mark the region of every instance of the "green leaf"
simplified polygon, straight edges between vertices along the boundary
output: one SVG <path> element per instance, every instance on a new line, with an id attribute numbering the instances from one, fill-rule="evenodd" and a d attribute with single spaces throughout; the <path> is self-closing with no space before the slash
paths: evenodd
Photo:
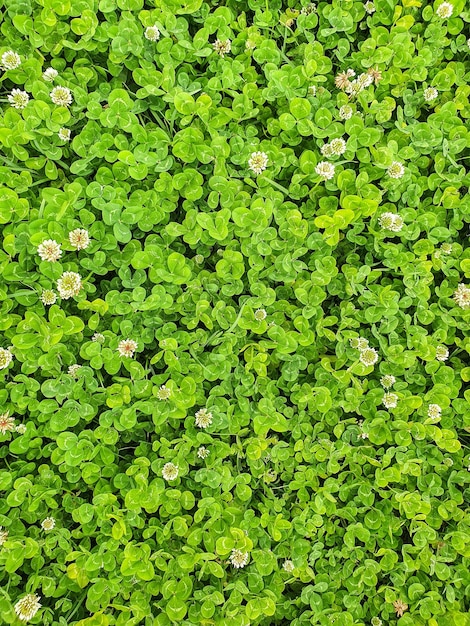
<path id="1" fill-rule="evenodd" d="M 293 98 L 289 104 L 290 111 L 295 118 L 298 119 L 309 117 L 311 110 L 311 104 L 307 99 L 303 98 Z"/>

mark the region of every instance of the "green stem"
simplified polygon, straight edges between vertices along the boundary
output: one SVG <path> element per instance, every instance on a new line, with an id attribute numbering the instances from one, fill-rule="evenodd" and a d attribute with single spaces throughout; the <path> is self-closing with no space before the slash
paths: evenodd
<path id="1" fill-rule="evenodd" d="M 241 318 L 242 313 L 246 304 L 246 300 L 241 306 L 239 313 L 235 321 L 232 325 L 228 330 L 227 332 L 229 333 L 233 332 L 233 331 L 236 327 L 240 318 Z"/>
<path id="2" fill-rule="evenodd" d="M 74 607 L 72 611 L 68 614 L 66 618 L 66 622 L 69 623 L 72 618 L 77 612 L 87 595 L 87 591 L 84 591 L 84 592 Z"/>
<path id="3" fill-rule="evenodd" d="M 263 180 L 265 180 L 270 183 L 284 193 L 288 195 L 289 195 L 289 193 L 288 189 L 287 189 L 271 179 L 264 176 L 263 175 Z"/>
<path id="4" fill-rule="evenodd" d="M 189 351 L 191 355 L 195 360 L 203 369 L 208 371 L 210 374 L 210 371 L 198 358 L 191 349 Z"/>
<path id="5" fill-rule="evenodd" d="M 7 164 L 10 169 L 17 171 L 25 171 L 30 172 L 32 171 L 28 168 L 17 167 L 15 163 L 14 163 L 10 160 L 0 155 L 0 159 L 5 162 L 6 166 Z"/>

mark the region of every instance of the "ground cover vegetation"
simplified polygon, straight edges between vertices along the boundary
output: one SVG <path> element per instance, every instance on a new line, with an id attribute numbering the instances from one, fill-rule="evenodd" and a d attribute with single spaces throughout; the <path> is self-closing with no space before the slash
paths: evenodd
<path id="1" fill-rule="evenodd" d="M 3 0 L 0 9 L 0 301 L 0 623 L 64 626 L 278 626 L 469 626 L 470 601 L 470 275 L 469 226 L 470 10 L 465 1 L 379 0 L 308 3 L 303 0 Z"/>

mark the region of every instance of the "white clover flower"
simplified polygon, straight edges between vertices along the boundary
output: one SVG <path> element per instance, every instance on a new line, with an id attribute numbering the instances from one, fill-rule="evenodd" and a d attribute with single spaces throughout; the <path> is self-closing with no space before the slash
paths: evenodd
<path id="1" fill-rule="evenodd" d="M 366 348 L 360 352 L 359 358 L 360 362 L 367 366 L 374 365 L 378 360 L 378 356 L 377 351 L 373 348 Z"/>
<path id="2" fill-rule="evenodd" d="M 470 49 L 470 38 L 468 39 L 467 40 L 467 45 Z"/>
<path id="3" fill-rule="evenodd" d="M 148 40 L 154 42 L 158 41 L 160 37 L 160 31 L 157 26 L 153 25 L 146 28 L 144 32 L 144 37 Z"/>
<path id="4" fill-rule="evenodd" d="M 249 558 L 248 552 L 243 552 L 238 549 L 233 549 L 229 559 L 232 565 L 236 568 L 241 568 L 245 567 L 248 562 L 248 556 Z"/>
<path id="5" fill-rule="evenodd" d="M 72 103 L 73 99 L 72 93 L 70 89 L 66 87 L 62 86 L 55 86 L 50 93 L 50 96 L 53 103 L 59 106 L 67 107 Z"/>
<path id="6" fill-rule="evenodd" d="M 461 282 L 453 295 L 454 300 L 461 308 L 465 310 L 470 308 L 470 288 Z"/>
<path id="7" fill-rule="evenodd" d="M 369 343 L 367 339 L 362 337 L 359 337 L 358 340 L 358 350 L 362 351 L 369 347 Z"/>
<path id="8" fill-rule="evenodd" d="M 79 370 L 80 370 L 82 366 L 78 364 L 74 364 L 68 367 L 68 374 L 73 377 L 76 378 Z"/>
<path id="9" fill-rule="evenodd" d="M 213 414 L 204 407 L 196 412 L 195 417 L 195 422 L 197 426 L 204 429 L 211 425 L 213 420 Z"/>
<path id="10" fill-rule="evenodd" d="M 394 218 L 391 230 L 393 231 L 391 232 L 400 232 L 404 226 L 404 222 L 402 217 L 398 215 L 397 214 Z"/>
<path id="11" fill-rule="evenodd" d="M 55 519 L 52 517 L 47 517 L 41 522 L 41 526 L 43 530 L 48 531 L 52 530 L 55 526 Z"/>
<path id="12" fill-rule="evenodd" d="M 453 460 L 449 457 L 447 457 L 443 459 L 443 464 L 448 467 L 452 467 L 453 465 Z"/>
<path id="13" fill-rule="evenodd" d="M 229 39 L 225 40 L 221 40 L 217 39 L 212 45 L 215 52 L 221 56 L 222 58 L 231 51 L 231 42 Z"/>
<path id="14" fill-rule="evenodd" d="M 361 85 L 358 81 L 357 79 L 356 79 L 352 81 L 348 81 L 344 88 L 344 91 L 351 96 L 355 96 L 363 90 Z"/>
<path id="15" fill-rule="evenodd" d="M 70 141 L 71 137 L 71 130 L 66 128 L 60 128 L 58 132 L 58 136 L 61 141 Z"/>
<path id="16" fill-rule="evenodd" d="M 126 339 L 120 341 L 117 348 L 120 356 L 132 358 L 134 354 L 138 347 L 138 343 L 131 339 Z"/>
<path id="17" fill-rule="evenodd" d="M 377 68 L 372 68 L 372 67 L 368 69 L 367 73 L 371 76 L 374 83 L 376 86 L 382 79 L 382 72 Z"/>
<path id="18" fill-rule="evenodd" d="M 58 71 L 55 69 L 51 67 L 49 67 L 43 72 L 42 77 L 45 81 L 49 82 L 53 82 L 58 75 Z"/>
<path id="19" fill-rule="evenodd" d="M 369 438 L 369 434 L 365 432 L 361 432 L 359 435 L 359 438 L 363 439 L 367 439 Z"/>
<path id="20" fill-rule="evenodd" d="M 382 621 L 379 617 L 375 616 L 374 616 L 371 621 L 371 626 L 383 626 L 383 622 Z"/>
<path id="21" fill-rule="evenodd" d="M 29 101 L 29 94 L 25 91 L 15 88 L 7 97 L 8 101 L 12 107 L 20 110 L 24 109 L 27 105 Z"/>
<path id="22" fill-rule="evenodd" d="M 90 242 L 89 234 L 86 229 L 77 228 L 69 233 L 69 240 L 72 246 L 78 250 L 85 249 L 89 246 Z"/>
<path id="23" fill-rule="evenodd" d="M 247 39 L 245 45 L 245 49 L 248 50 L 252 50 L 256 48 L 256 44 L 253 40 L 249 39 Z"/>
<path id="24" fill-rule="evenodd" d="M 368 1 L 364 4 L 364 8 L 368 14 L 373 14 L 376 10 L 373 2 L 372 1 Z"/>
<path id="25" fill-rule="evenodd" d="M 343 90 L 348 86 L 350 82 L 350 78 L 347 72 L 340 72 L 335 78 L 335 86 L 340 89 Z"/>
<path id="26" fill-rule="evenodd" d="M 196 254 L 198 255 L 195 255 L 194 260 L 198 265 L 202 264 L 204 261 L 204 256 L 200 254 Z"/>
<path id="27" fill-rule="evenodd" d="M 403 164 L 397 161 L 394 161 L 388 168 L 387 172 L 390 177 L 395 179 L 399 179 L 402 178 L 405 172 L 405 168 L 404 168 Z"/>
<path id="28" fill-rule="evenodd" d="M 401 231 L 404 225 L 403 218 L 398 214 L 390 212 L 383 212 L 377 220 L 382 229 L 397 233 Z"/>
<path id="29" fill-rule="evenodd" d="M 352 81 L 348 83 L 344 90 L 351 98 L 358 95 L 360 93 L 369 85 L 366 85 L 364 81 L 361 77 L 365 75 L 361 74 L 359 78 Z M 370 76 L 370 84 L 372 84 L 373 80 Z"/>
<path id="30" fill-rule="evenodd" d="M 398 395 L 394 393 L 387 393 L 383 395 L 382 402 L 383 404 L 387 409 L 392 408 L 396 408 L 396 407 L 398 403 Z"/>
<path id="31" fill-rule="evenodd" d="M 179 471 L 179 470 L 178 466 L 170 462 L 165 464 L 162 470 L 162 475 L 165 480 L 170 481 L 174 480 L 178 477 Z"/>
<path id="32" fill-rule="evenodd" d="M 39 246 L 37 250 L 38 254 L 43 261 L 55 262 L 59 260 L 62 255 L 61 245 L 53 239 L 43 241 Z"/>
<path id="33" fill-rule="evenodd" d="M 55 303 L 57 299 L 57 296 L 53 290 L 44 290 L 41 295 L 41 301 L 46 305 L 51 305 Z"/>
<path id="34" fill-rule="evenodd" d="M 208 457 L 210 453 L 208 449 L 206 447 L 202 446 L 201 445 L 198 449 L 197 454 L 198 457 L 202 459 L 204 459 Z"/>
<path id="35" fill-rule="evenodd" d="M 441 407 L 437 404 L 429 404 L 427 413 L 428 417 L 435 419 L 440 417 L 442 411 Z"/>
<path id="36" fill-rule="evenodd" d="M 5 369 L 9 366 L 13 359 L 13 356 L 9 348 L 5 349 L 4 348 L 0 348 L 0 370 Z"/>
<path id="37" fill-rule="evenodd" d="M 438 92 L 436 88 L 432 87 L 429 87 L 424 90 L 423 95 L 424 99 L 426 102 L 430 102 L 438 97 Z"/>
<path id="38" fill-rule="evenodd" d="M 331 163 L 322 161 L 317 164 L 315 168 L 316 173 L 322 180 L 329 180 L 333 178 L 335 173 L 335 165 Z"/>
<path id="39" fill-rule="evenodd" d="M 408 605 L 401 600 L 400 598 L 392 603 L 395 611 L 397 615 L 397 617 L 401 617 L 408 608 Z"/>
<path id="40" fill-rule="evenodd" d="M 283 568 L 286 572 L 290 573 L 294 571 L 295 567 L 294 562 L 293 564 L 292 560 L 286 559 L 283 564 Z"/>
<path id="41" fill-rule="evenodd" d="M 308 87 L 308 95 L 315 97 L 317 92 L 317 89 L 315 85 L 312 85 Z"/>
<path id="42" fill-rule="evenodd" d="M 7 541 L 9 533 L 9 531 L 0 526 L 0 546 L 1 546 Z"/>
<path id="43" fill-rule="evenodd" d="M 340 73 L 335 77 L 335 86 L 341 90 L 345 90 L 349 86 L 350 82 L 350 78 L 355 77 L 355 70 L 349 69 Z"/>
<path id="44" fill-rule="evenodd" d="M 0 433 L 4 436 L 7 432 L 11 432 L 15 431 L 15 419 L 9 416 L 9 412 L 8 411 L 0 416 Z"/>
<path id="45" fill-rule="evenodd" d="M 301 14 L 307 16 L 315 12 L 316 8 L 316 7 L 315 3 L 310 3 L 300 9 Z"/>
<path id="46" fill-rule="evenodd" d="M 380 379 L 380 383 L 384 389 L 388 389 L 390 388 L 395 384 L 396 380 L 395 376 L 391 375 L 385 375 Z"/>
<path id="47" fill-rule="evenodd" d="M 337 139 L 333 139 L 330 143 L 330 146 L 333 154 L 338 156 L 343 154 L 346 150 L 346 143 L 344 139 L 342 138 L 335 138 Z"/>
<path id="48" fill-rule="evenodd" d="M 327 157 L 329 157 L 333 155 L 333 152 L 332 147 L 330 143 L 326 143 L 320 149 L 322 156 Z"/>
<path id="49" fill-rule="evenodd" d="M 254 313 L 255 320 L 260 321 L 262 321 L 266 319 L 267 315 L 267 313 L 265 309 L 257 309 Z"/>
<path id="50" fill-rule="evenodd" d="M 344 105 L 340 107 L 339 111 L 339 115 L 340 119 L 345 120 L 347 120 L 351 118 L 353 114 L 353 110 L 351 106 L 349 105 Z"/>
<path id="51" fill-rule="evenodd" d="M 447 254 L 447 255 L 452 253 L 452 244 L 448 243 L 443 243 L 440 248 L 440 251 L 445 254 Z"/>
<path id="52" fill-rule="evenodd" d="M 439 344 L 436 348 L 436 360 L 443 362 L 447 360 L 449 356 L 449 351 L 446 346 L 440 345 Z"/>
<path id="53" fill-rule="evenodd" d="M 355 338 L 351 338 L 350 341 L 350 346 L 355 349 L 357 349 L 361 351 L 369 347 L 369 343 L 367 339 L 362 337 L 357 337 Z"/>
<path id="54" fill-rule="evenodd" d="M 368 72 L 359 75 L 357 79 L 352 81 L 348 81 L 344 88 L 345 92 L 351 96 L 355 96 L 371 85 L 374 81 L 374 77 Z"/>
<path id="55" fill-rule="evenodd" d="M 2 54 L 0 63 L 2 68 L 5 70 L 13 70 L 18 68 L 21 64 L 21 59 L 19 55 L 12 50 L 8 50 Z"/>
<path id="56" fill-rule="evenodd" d="M 15 429 L 17 433 L 21 434 L 21 435 L 26 433 L 27 429 L 27 426 L 24 424 L 18 424 Z"/>
<path id="57" fill-rule="evenodd" d="M 104 343 L 105 339 L 105 337 L 102 333 L 96 332 L 95 332 L 91 339 L 93 342 Z"/>
<path id="58" fill-rule="evenodd" d="M 374 75 L 369 71 L 365 73 L 361 73 L 357 80 L 359 85 L 361 89 L 362 90 L 368 87 L 373 84 L 374 80 Z"/>
<path id="59" fill-rule="evenodd" d="M 171 395 L 171 389 L 169 388 L 165 385 L 161 385 L 156 394 L 158 399 L 162 401 L 169 399 Z"/>
<path id="60" fill-rule="evenodd" d="M 64 272 L 61 277 L 57 282 L 57 287 L 59 294 L 62 299 L 68 299 L 78 294 L 82 288 L 81 276 L 77 273 L 73 272 Z"/>
<path id="61" fill-rule="evenodd" d="M 16 603 L 14 607 L 15 612 L 18 617 L 20 621 L 26 622 L 34 618 L 37 613 L 41 607 L 40 601 L 40 596 L 34 593 L 30 593 L 25 596 Z"/>
<path id="62" fill-rule="evenodd" d="M 442 2 L 444 3 L 440 4 L 436 11 L 436 13 L 439 17 L 443 19 L 451 17 L 453 12 L 453 6 L 451 3 L 447 2 Z"/>
<path id="63" fill-rule="evenodd" d="M 256 174 L 260 174 L 267 168 L 268 164 L 268 156 L 266 153 L 258 151 L 259 152 L 253 152 L 250 157 L 248 161 L 248 167 Z"/>

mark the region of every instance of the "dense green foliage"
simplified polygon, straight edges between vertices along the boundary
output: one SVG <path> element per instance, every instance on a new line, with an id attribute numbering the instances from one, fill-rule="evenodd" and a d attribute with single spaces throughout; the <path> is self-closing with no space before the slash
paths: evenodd
<path id="1" fill-rule="evenodd" d="M 66 626 L 247 626 L 252 625 L 469 626 L 470 592 L 470 338 L 469 162 L 470 156 L 470 12 L 464 0 L 431 3 L 418 0 L 331 1 L 312 5 L 302 0 L 3 0 L 0 18 L 1 95 L 0 138 L 0 623 Z"/>

